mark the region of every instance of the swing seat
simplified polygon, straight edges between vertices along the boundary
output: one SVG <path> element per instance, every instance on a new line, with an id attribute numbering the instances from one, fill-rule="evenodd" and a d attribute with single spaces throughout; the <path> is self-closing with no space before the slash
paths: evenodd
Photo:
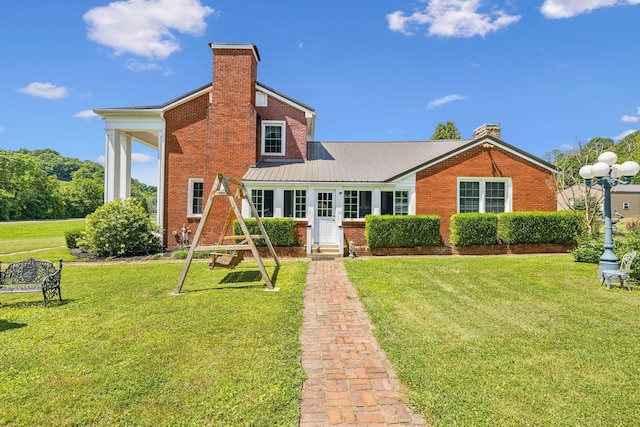
<path id="1" fill-rule="evenodd" d="M 212 253 L 212 261 L 209 265 L 210 269 L 217 267 L 225 268 L 229 269 L 233 269 L 242 261 L 243 257 L 243 251 L 230 251 L 226 253 Z"/>

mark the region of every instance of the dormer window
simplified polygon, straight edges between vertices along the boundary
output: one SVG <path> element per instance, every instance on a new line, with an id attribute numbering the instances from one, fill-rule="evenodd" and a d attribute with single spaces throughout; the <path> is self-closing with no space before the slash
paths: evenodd
<path id="1" fill-rule="evenodd" d="M 286 132 L 285 121 L 262 121 L 262 155 L 285 155 Z"/>

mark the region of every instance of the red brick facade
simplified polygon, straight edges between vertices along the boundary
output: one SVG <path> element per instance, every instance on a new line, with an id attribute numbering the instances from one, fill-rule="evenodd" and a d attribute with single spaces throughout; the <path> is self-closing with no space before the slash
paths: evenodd
<path id="1" fill-rule="evenodd" d="M 305 113 L 274 98 L 270 98 L 267 107 L 256 107 L 260 120 L 282 120 L 286 121 L 286 135 L 285 139 L 286 143 L 285 152 L 284 156 L 264 156 L 264 159 L 306 159 L 307 155 L 307 127 Z M 258 139 L 260 152 L 261 150 L 261 134 Z M 261 125 L 258 131 L 261 132 Z"/>
<path id="2" fill-rule="evenodd" d="M 164 112 L 166 127 L 164 224 L 167 245 L 175 246 L 172 231 L 180 229 L 186 221 L 194 233 L 200 219 L 188 216 L 189 179 L 202 179 L 204 183 L 204 200 L 205 204 L 218 172 L 241 180 L 249 168 L 262 160 L 307 159 L 307 118 L 304 110 L 282 101 L 283 97 L 269 95 L 268 106 L 256 106 L 257 50 L 249 45 L 242 47 L 225 47 L 213 45 L 213 77 L 211 90 Z M 552 171 L 493 144 L 473 147 L 416 173 L 415 214 L 430 214 L 441 216 L 441 233 L 445 243 L 448 243 L 450 216 L 458 212 L 458 177 L 494 178 L 498 177 L 511 178 L 512 211 L 556 211 L 556 203 Z M 261 133 L 263 120 L 286 121 L 286 143 L 284 156 L 262 156 Z M 230 208 L 229 203 L 222 198 L 216 198 L 200 243 L 211 244 L 216 242 Z M 354 241 L 357 246 L 366 246 L 363 220 L 343 222 L 344 242 Z M 306 244 L 307 230 L 305 221 L 296 221 L 296 239 Z"/>
<path id="3" fill-rule="evenodd" d="M 441 234 L 446 243 L 450 234 L 450 216 L 458 212 L 458 177 L 494 178 L 503 177 L 512 179 L 512 211 L 556 211 L 555 179 L 551 171 L 528 161 L 517 155 L 492 145 L 490 148 L 479 145 L 447 159 L 416 174 L 416 214 L 426 214 L 441 216 Z"/>

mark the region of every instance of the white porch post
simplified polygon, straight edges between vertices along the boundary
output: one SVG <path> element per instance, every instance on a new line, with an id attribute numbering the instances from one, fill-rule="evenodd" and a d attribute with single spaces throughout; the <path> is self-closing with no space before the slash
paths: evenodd
<path id="1" fill-rule="evenodd" d="M 119 156 L 118 161 L 119 165 L 118 170 L 118 194 L 117 198 L 122 199 L 127 199 L 131 194 L 131 137 L 123 133 L 119 132 Z"/>
<path id="2" fill-rule="evenodd" d="M 157 199 L 157 213 L 156 222 L 160 229 L 164 231 L 164 199 L 165 189 L 164 185 L 165 181 L 165 151 L 166 149 L 165 144 L 164 131 L 158 131 L 158 166 Z M 163 239 L 164 241 L 164 233 L 162 233 Z M 164 245 L 167 242 L 163 241 Z"/>
<path id="3" fill-rule="evenodd" d="M 118 184 L 116 177 L 119 164 L 118 158 L 120 153 L 119 146 L 118 148 L 119 142 L 117 139 L 117 133 L 115 129 L 106 129 L 105 152 L 105 180 L 104 184 L 105 188 L 104 195 L 104 202 L 106 203 L 116 199 L 119 193 Z"/>
<path id="4" fill-rule="evenodd" d="M 315 208 L 312 206 L 307 206 L 307 218 L 308 222 L 307 227 L 307 242 L 306 253 L 309 255 L 312 251 L 312 246 L 314 230 L 314 218 Z"/>

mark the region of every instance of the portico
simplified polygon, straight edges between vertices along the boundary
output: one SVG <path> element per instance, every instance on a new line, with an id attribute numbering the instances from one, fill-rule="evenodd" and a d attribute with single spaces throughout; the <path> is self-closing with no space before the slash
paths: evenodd
<path id="1" fill-rule="evenodd" d="M 131 196 L 131 182 L 132 142 L 137 142 L 156 150 L 158 154 L 158 177 L 163 177 L 164 169 L 165 131 L 165 121 L 162 108 L 156 109 L 95 109 L 95 113 L 103 117 L 105 121 L 105 176 L 104 199 L 105 203 L 118 199 L 125 199 Z M 157 224 L 163 228 L 164 193 L 165 189 L 161 178 L 159 178 L 157 184 Z"/>

